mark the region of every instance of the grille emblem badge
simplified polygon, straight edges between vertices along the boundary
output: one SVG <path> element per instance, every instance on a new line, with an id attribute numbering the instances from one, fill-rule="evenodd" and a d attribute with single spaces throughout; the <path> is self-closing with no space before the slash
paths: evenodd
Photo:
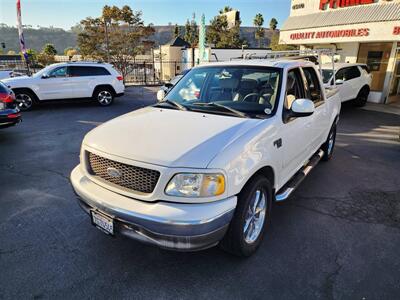
<path id="1" fill-rule="evenodd" d="M 122 176 L 121 171 L 115 168 L 111 167 L 107 168 L 107 173 L 110 177 L 115 178 L 120 178 Z"/>

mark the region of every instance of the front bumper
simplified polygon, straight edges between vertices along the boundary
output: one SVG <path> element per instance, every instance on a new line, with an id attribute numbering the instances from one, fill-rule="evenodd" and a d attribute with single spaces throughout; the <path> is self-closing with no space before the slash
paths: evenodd
<path id="1" fill-rule="evenodd" d="M 233 216 L 237 201 L 236 196 L 210 203 L 194 204 L 186 204 L 166 202 L 148 202 L 136 200 L 116 193 L 98 185 L 85 176 L 78 165 L 71 173 L 71 183 L 79 199 L 79 203 L 85 212 L 89 213 L 93 210 L 99 211 L 115 219 L 115 229 L 116 233 L 163 248 L 182 251 L 193 251 L 205 249 L 214 246 L 222 239 L 226 232 Z"/>

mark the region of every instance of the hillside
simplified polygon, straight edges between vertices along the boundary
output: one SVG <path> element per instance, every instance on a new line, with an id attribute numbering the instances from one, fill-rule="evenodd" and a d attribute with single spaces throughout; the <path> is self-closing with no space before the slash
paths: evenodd
<path id="1" fill-rule="evenodd" d="M 41 28 L 37 29 L 29 28 L 25 28 L 24 32 L 27 48 L 31 48 L 40 51 L 46 43 L 50 43 L 54 44 L 58 52 L 59 53 L 63 53 L 64 49 L 71 47 L 76 47 L 76 42 L 77 34 L 72 31 L 68 31 L 58 28 Z M 1 26 L 0 29 L 0 42 L 6 42 L 6 51 L 12 50 L 17 52 L 19 51 L 18 34 L 17 29 L 14 27 Z M 173 37 L 174 26 L 154 26 L 155 30 L 155 34 L 151 38 L 151 40 L 155 41 L 156 45 L 168 43 Z M 247 40 L 250 47 L 258 47 L 258 41 L 254 39 L 255 31 L 255 27 L 241 27 L 241 36 Z M 263 47 L 268 47 L 272 35 L 272 31 L 266 28 L 266 36 Z"/>

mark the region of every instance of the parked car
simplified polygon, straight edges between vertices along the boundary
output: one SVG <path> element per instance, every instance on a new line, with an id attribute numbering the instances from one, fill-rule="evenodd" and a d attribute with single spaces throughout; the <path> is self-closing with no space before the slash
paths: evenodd
<path id="1" fill-rule="evenodd" d="M 3 128 L 13 126 L 21 122 L 21 115 L 16 102 L 14 93 L 2 83 L 0 81 L 0 128 Z"/>
<path id="2" fill-rule="evenodd" d="M 90 62 L 81 62 L 77 63 L 60 63 L 51 65 L 41 70 L 30 77 L 24 76 L 2 80 L 4 83 L 14 91 L 18 103 L 21 110 L 27 110 L 32 109 L 33 105 L 42 101 L 65 99 L 84 99 L 91 98 L 102 106 L 108 106 L 112 104 L 115 97 L 123 95 L 124 89 L 123 77 L 109 64 Z"/>
<path id="3" fill-rule="evenodd" d="M 372 76 L 366 64 L 351 64 L 345 63 L 343 64 L 335 64 L 336 84 L 338 87 L 340 95 L 342 102 L 350 101 L 354 101 L 354 104 L 358 106 L 363 106 L 366 104 L 371 88 Z M 322 68 L 323 77 L 323 81 L 326 87 L 333 86 L 333 69 L 331 64 L 329 65 L 323 65 Z"/>
<path id="4" fill-rule="evenodd" d="M 272 202 L 286 200 L 310 171 L 321 159 L 328 160 L 332 157 L 341 105 L 339 94 L 334 90 L 325 91 L 319 72 L 313 62 L 282 60 L 247 60 L 203 65 L 194 68 L 178 82 L 166 96 L 163 102 L 121 116 L 98 127 L 87 134 L 82 143 L 80 163 L 71 173 L 71 181 L 81 206 L 90 216 L 92 223 L 104 232 L 111 235 L 123 235 L 167 249 L 182 250 L 201 250 L 220 243 L 223 249 L 240 256 L 248 256 L 255 252 L 270 224 Z"/>
<path id="5" fill-rule="evenodd" d="M 176 75 L 173 79 L 168 82 L 167 82 L 160 87 L 160 89 L 157 94 L 157 98 L 160 102 L 160 98 L 162 100 L 165 96 L 172 88 L 174 86 L 179 82 L 179 80 L 183 78 L 190 70 L 191 69 L 186 69 L 180 74 Z"/>

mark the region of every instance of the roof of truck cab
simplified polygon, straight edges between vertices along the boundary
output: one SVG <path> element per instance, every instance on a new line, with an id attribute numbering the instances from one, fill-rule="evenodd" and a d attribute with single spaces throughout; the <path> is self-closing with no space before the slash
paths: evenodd
<path id="1" fill-rule="evenodd" d="M 223 66 L 260 66 L 267 67 L 284 68 L 282 69 L 289 68 L 305 66 L 315 66 L 315 64 L 309 61 L 303 60 L 278 59 L 250 59 L 246 60 L 244 59 L 242 60 L 236 60 L 224 62 L 215 62 L 203 64 L 196 67 Z"/>

